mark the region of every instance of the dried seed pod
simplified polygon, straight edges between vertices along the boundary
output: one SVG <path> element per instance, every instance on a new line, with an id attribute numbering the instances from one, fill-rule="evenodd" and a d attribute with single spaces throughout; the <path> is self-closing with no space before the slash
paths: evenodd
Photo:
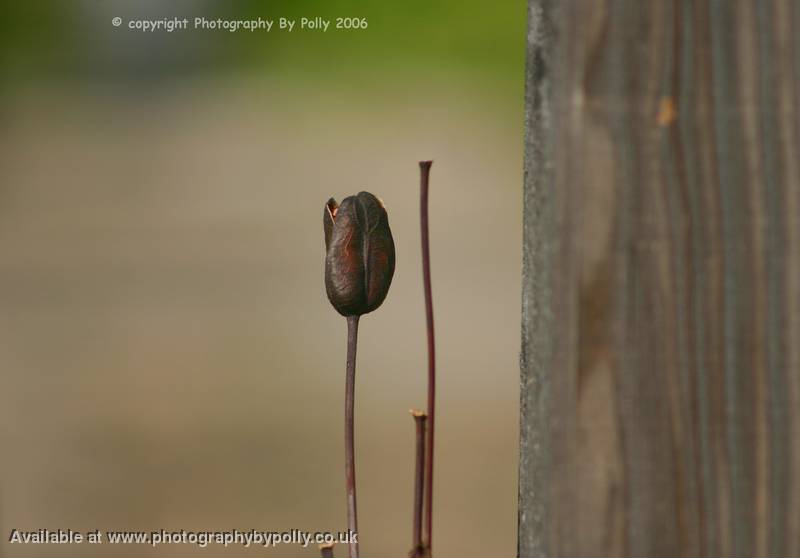
<path id="1" fill-rule="evenodd" d="M 356 195 L 347 197 L 338 205 L 332 197 L 327 203 L 323 215 L 326 247 L 325 278 L 327 296 L 336 310 L 344 316 L 353 316 L 368 313 L 379 307 L 387 295 L 394 272 L 395 260 L 394 244 L 385 208 L 378 198 L 367 192 L 361 192 Z"/>

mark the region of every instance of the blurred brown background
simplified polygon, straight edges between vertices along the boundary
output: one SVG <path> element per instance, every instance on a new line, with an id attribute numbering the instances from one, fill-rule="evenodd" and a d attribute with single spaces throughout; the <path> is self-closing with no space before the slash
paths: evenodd
<path id="1" fill-rule="evenodd" d="M 397 247 L 397 273 L 382 309 L 362 319 L 357 380 L 357 457 L 361 538 L 364 556 L 402 556 L 410 548 L 413 422 L 406 411 L 425 402 L 425 340 L 419 247 L 417 160 L 432 157 L 432 248 L 439 373 L 435 519 L 437 556 L 514 556 L 516 545 L 516 486 L 524 4 L 488 9 L 475 2 L 411 3 L 401 8 L 340 2 L 259 6 L 253 3 L 176 2 L 166 14 L 153 2 L 133 9 L 120 2 L 86 2 L 37 8 L 13 7 L 2 44 L 4 88 L 0 94 L 0 434 L 3 448 L 0 475 L 0 528 L 6 541 L 11 529 L 344 530 L 343 421 L 345 322 L 330 306 L 324 294 L 322 213 L 325 201 L 368 189 L 386 201 Z M 244 16 L 365 15 L 371 27 L 361 34 L 282 36 L 219 32 L 145 35 L 111 27 L 110 17 L 163 18 L 178 15 Z M 39 546 L 2 543 L 1 556 L 187 556 L 264 552 L 271 556 L 317 556 L 316 548 L 250 549 L 190 546 Z"/>

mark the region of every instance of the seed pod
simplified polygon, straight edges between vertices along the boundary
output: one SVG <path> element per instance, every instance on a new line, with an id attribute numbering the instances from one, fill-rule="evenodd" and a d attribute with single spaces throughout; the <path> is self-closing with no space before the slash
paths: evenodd
<path id="1" fill-rule="evenodd" d="M 386 211 L 381 201 L 369 192 L 361 192 L 356 195 L 345 198 L 339 206 L 332 197 L 326 205 L 323 215 L 326 247 L 325 276 L 326 292 L 331 303 L 342 316 L 353 316 L 368 313 L 379 307 L 387 295 L 394 272 L 395 260 L 395 251 Z"/>

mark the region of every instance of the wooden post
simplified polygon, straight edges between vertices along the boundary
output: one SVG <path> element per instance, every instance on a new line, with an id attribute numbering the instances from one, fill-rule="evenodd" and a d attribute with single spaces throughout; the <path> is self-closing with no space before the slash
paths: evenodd
<path id="1" fill-rule="evenodd" d="M 800 558 L 800 4 L 795 0 L 529 0 L 526 133 L 519 558 Z"/>

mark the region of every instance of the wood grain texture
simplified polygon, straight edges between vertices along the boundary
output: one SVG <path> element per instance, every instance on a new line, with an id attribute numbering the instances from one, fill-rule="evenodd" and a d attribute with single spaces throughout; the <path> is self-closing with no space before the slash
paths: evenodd
<path id="1" fill-rule="evenodd" d="M 547 0 L 529 0 L 522 369 L 519 557 L 800 558 L 800 138 L 800 5 L 794 0 L 755 1 L 733 0 L 576 0 L 554 4 Z"/>

